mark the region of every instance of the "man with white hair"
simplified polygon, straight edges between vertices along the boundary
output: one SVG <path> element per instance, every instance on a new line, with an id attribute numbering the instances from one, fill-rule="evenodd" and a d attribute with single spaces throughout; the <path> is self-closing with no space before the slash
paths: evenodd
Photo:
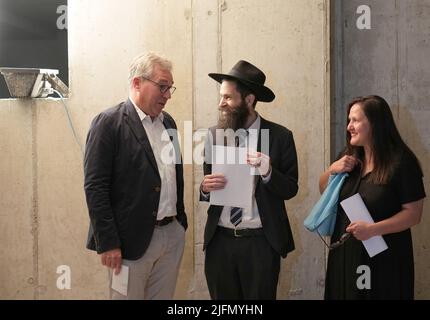
<path id="1" fill-rule="evenodd" d="M 109 268 L 109 275 L 118 274 L 124 264 L 129 269 L 128 286 L 126 295 L 111 289 L 111 299 L 173 299 L 180 264 L 183 254 L 187 221 L 183 198 L 184 189 L 183 170 L 177 136 L 162 140 L 163 134 L 176 133 L 176 124 L 172 117 L 163 110 L 174 91 L 171 62 L 162 56 L 154 53 L 148 53 L 136 57 L 130 67 L 130 91 L 128 100 L 97 115 L 92 123 L 88 134 L 84 161 L 86 198 L 91 222 L 87 245 L 88 249 L 95 250 L 100 254 L 102 264 Z M 161 157 L 163 148 L 174 150 L 176 161 L 167 161 Z"/>

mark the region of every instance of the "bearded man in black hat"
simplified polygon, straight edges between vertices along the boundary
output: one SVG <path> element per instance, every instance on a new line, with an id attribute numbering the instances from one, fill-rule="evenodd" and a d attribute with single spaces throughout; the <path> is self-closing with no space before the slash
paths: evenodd
<path id="1" fill-rule="evenodd" d="M 253 181 L 252 206 L 248 208 L 243 208 L 214 205 L 209 206 L 204 236 L 205 264 L 205 273 L 211 299 L 275 299 L 280 268 L 281 257 L 285 258 L 295 247 L 284 201 L 294 197 L 298 190 L 298 171 L 297 156 L 292 132 L 283 126 L 264 119 L 255 111 L 256 102 L 272 102 L 276 95 L 265 85 L 265 74 L 251 63 L 241 60 L 226 74 L 210 73 L 209 76 L 221 84 L 219 109 L 220 113 L 217 126 L 209 129 L 205 154 L 210 154 L 212 145 L 221 144 L 217 136 L 220 129 L 247 132 L 255 132 L 259 134 L 247 134 L 240 140 L 242 146 L 254 151 L 248 152 L 247 163 L 257 169 L 258 174 Z M 205 175 L 200 187 L 200 200 L 209 202 L 210 192 L 223 189 L 226 185 L 227 181 L 223 174 L 212 172 L 211 162 L 206 160 L 203 167 Z M 269 133 L 263 140 L 262 132 Z"/>

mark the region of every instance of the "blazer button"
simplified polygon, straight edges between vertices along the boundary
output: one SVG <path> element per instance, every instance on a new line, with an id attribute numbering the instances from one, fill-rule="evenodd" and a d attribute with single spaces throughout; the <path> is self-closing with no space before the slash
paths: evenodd
<path id="1" fill-rule="evenodd" d="M 153 211 L 152 214 L 155 218 L 157 215 L 157 211 Z"/>
<path id="2" fill-rule="evenodd" d="M 158 186 L 153 189 L 157 192 L 160 192 L 161 190 L 162 189 Z"/>

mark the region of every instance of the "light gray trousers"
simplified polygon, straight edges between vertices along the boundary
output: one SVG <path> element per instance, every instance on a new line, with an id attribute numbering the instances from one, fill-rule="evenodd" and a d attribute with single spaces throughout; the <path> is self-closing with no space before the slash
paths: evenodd
<path id="1" fill-rule="evenodd" d="M 121 262 L 129 267 L 129 275 L 127 297 L 110 288 L 110 296 L 112 300 L 172 300 L 175 291 L 178 273 L 183 254 L 185 242 L 185 231 L 183 227 L 175 218 L 174 221 L 164 226 L 155 226 L 154 232 L 149 247 L 143 256 L 137 260 L 124 260 Z M 112 269 L 109 269 L 109 278 L 111 284 L 112 274 Z"/>

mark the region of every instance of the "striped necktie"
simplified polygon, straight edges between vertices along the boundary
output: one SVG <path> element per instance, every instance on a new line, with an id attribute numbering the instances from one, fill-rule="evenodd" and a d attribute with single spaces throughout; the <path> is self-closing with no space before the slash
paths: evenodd
<path id="1" fill-rule="evenodd" d="M 238 225 L 242 222 L 242 217 L 243 209 L 238 207 L 232 207 L 231 209 L 230 216 L 230 220 L 232 224 L 236 227 Z"/>
<path id="2" fill-rule="evenodd" d="M 243 210 L 242 208 L 238 207 L 231 207 L 230 216 L 230 220 L 232 224 L 236 227 L 242 222 Z M 235 146 L 237 147 L 241 146 L 245 146 L 245 141 L 247 138 L 248 134 L 248 130 L 245 130 L 245 134 L 242 133 L 242 134 L 235 136 Z"/>

